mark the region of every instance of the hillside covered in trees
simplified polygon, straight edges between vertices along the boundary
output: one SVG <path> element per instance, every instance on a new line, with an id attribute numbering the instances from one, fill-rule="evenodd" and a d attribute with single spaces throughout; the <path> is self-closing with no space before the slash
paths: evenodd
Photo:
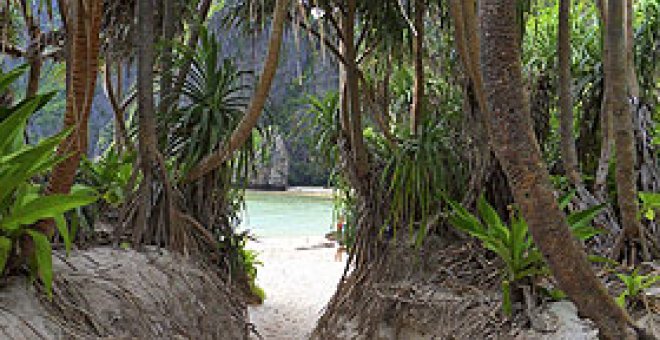
<path id="1" fill-rule="evenodd" d="M 0 2 L 0 305 L 0 339 L 162 338 L 215 339 L 269 338 L 259 325 L 251 322 L 248 306 L 269 299 L 257 283 L 261 261 L 249 244 L 259 240 L 241 227 L 247 187 L 271 164 L 278 163 L 287 185 L 330 186 L 337 232 L 328 235 L 348 256 L 339 282 L 324 282 L 335 290 L 312 329 L 293 338 L 333 339 L 656 339 L 660 328 L 660 160 L 660 3 L 656 0 L 196 0 L 9 0 Z"/>

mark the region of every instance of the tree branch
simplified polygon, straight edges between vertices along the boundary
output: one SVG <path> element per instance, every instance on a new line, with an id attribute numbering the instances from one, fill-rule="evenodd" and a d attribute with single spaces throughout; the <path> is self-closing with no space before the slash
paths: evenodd
<path id="1" fill-rule="evenodd" d="M 4 41 L 0 41 L 0 53 L 2 53 L 8 55 L 12 57 L 19 58 L 25 57 L 26 53 L 25 51 L 9 43 Z"/>
<path id="2" fill-rule="evenodd" d="M 374 116 L 374 119 L 386 138 L 387 143 L 393 146 L 395 138 L 391 133 L 382 115 L 378 114 L 379 111 L 375 101 L 374 90 L 369 85 L 362 71 L 358 68 L 356 73 L 363 88 L 365 93 L 364 94 L 367 101 Z M 322 38 L 319 32 L 308 26 L 303 23 L 300 23 L 300 27 L 306 30 L 318 39 L 320 43 L 324 44 L 329 49 L 331 53 L 337 60 L 339 62 L 345 66 L 347 65 L 346 59 L 341 53 L 336 45 L 326 38 Z M 366 56 L 367 52 L 358 60 L 358 64 Z"/>
<path id="3" fill-rule="evenodd" d="M 256 125 L 260 117 L 278 67 L 281 45 L 286 17 L 286 9 L 288 0 L 277 0 L 268 51 L 266 59 L 260 79 L 247 111 L 243 118 L 230 137 L 228 143 L 220 147 L 217 151 L 210 154 L 200 161 L 188 174 L 183 182 L 191 182 L 197 180 L 224 163 L 233 153 L 236 150 L 242 146 L 250 135 L 252 130 Z"/>

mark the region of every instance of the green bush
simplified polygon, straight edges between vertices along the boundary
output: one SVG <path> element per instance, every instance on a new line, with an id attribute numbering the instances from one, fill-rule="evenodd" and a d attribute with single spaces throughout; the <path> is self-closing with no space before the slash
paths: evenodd
<path id="1" fill-rule="evenodd" d="M 616 298 L 616 302 L 624 309 L 628 300 L 638 299 L 640 295 L 645 290 L 649 288 L 655 283 L 660 280 L 660 275 L 638 275 L 638 269 L 636 269 L 629 275 L 619 273 L 617 276 L 626 286 L 625 290 Z"/>
<path id="2" fill-rule="evenodd" d="M 263 289 L 256 284 L 256 280 L 258 271 L 258 266 L 264 265 L 258 258 L 258 252 L 246 248 L 246 244 L 250 237 L 247 233 L 239 233 L 222 239 L 219 243 L 219 248 L 228 260 L 230 273 L 233 277 L 244 278 L 250 293 L 262 302 L 266 296 Z"/>
<path id="3" fill-rule="evenodd" d="M 480 240 L 486 249 L 493 251 L 505 264 L 502 275 L 503 308 L 506 314 L 511 314 L 511 286 L 525 279 L 531 279 L 538 276 L 546 275 L 550 272 L 541 253 L 533 242 L 526 222 L 517 210 L 512 210 L 508 226 L 482 195 L 477 202 L 477 209 L 480 219 L 458 203 L 450 199 L 446 199 L 451 211 L 448 217 L 448 222 L 456 228 Z M 568 220 L 572 231 L 577 239 L 586 240 L 601 232 L 591 226 L 591 222 L 604 207 L 599 205 L 586 210 L 570 214 Z M 566 207 L 574 192 L 561 199 L 560 204 L 562 208 Z"/>
<path id="4" fill-rule="evenodd" d="M 82 187 L 74 187 L 71 194 L 43 195 L 41 185 L 34 183 L 32 179 L 47 172 L 55 165 L 67 157 L 57 155 L 55 151 L 57 146 L 71 131 L 65 131 L 45 139 L 35 145 L 25 145 L 23 138 L 27 120 L 32 114 L 45 105 L 53 94 L 48 94 L 25 100 L 13 107 L 0 107 L 0 184 L 0 271 L 4 271 L 9 258 L 16 254 L 22 240 L 26 235 L 32 239 L 34 246 L 34 253 L 29 255 L 28 263 L 32 274 L 39 277 L 43 283 L 49 295 L 51 294 L 52 274 L 51 244 L 48 237 L 32 228 L 35 223 L 48 219 L 53 219 L 68 252 L 71 246 L 71 238 L 64 213 L 72 209 L 94 202 L 97 198 L 95 191 Z M 8 73 L 0 73 L 0 93 L 4 90 L 24 72 L 26 68 L 22 67 Z"/>
<path id="5" fill-rule="evenodd" d="M 130 181 L 133 171 L 133 166 L 136 156 L 134 152 L 126 152 L 120 155 L 114 149 L 110 148 L 104 154 L 101 158 L 94 162 L 84 158 L 81 163 L 80 170 L 81 180 L 98 191 L 104 201 L 112 206 L 117 206 L 124 203 L 128 191 L 135 188 L 129 188 Z"/>
<path id="6" fill-rule="evenodd" d="M 660 210 L 660 193 L 644 192 L 640 192 L 639 196 L 642 203 L 642 206 L 640 210 L 643 215 L 646 219 L 650 221 L 654 221 L 656 217 L 656 212 Z"/>

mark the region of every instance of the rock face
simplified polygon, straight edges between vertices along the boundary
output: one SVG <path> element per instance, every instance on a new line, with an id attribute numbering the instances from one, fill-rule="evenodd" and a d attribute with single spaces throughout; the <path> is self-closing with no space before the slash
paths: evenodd
<path id="1" fill-rule="evenodd" d="M 247 335 L 247 309 L 239 295 L 209 270 L 205 270 L 188 260 L 175 255 L 159 254 L 147 255 L 130 250 L 116 250 L 108 248 L 97 248 L 89 250 L 73 252 L 67 259 L 61 253 L 54 256 L 54 284 L 52 301 L 25 281 L 23 277 L 11 277 L 0 291 L 0 339 L 244 339 Z"/>
<path id="2" fill-rule="evenodd" d="M 274 133 L 270 144 L 262 149 L 268 150 L 264 158 L 261 154 L 257 155 L 256 173 L 250 178 L 250 188 L 266 190 L 286 190 L 288 187 L 289 163 L 289 155 L 283 137 L 278 133 Z"/>

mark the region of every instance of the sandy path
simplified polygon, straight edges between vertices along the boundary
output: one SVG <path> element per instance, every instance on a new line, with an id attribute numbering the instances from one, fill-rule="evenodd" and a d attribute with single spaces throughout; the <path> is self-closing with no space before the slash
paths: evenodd
<path id="1" fill-rule="evenodd" d="M 296 248 L 303 247 L 307 248 L 326 242 L 322 237 L 297 237 L 295 238 L 266 238 L 257 243 L 252 243 L 250 248 L 260 251 L 260 258 L 265 266 L 259 268 L 258 277 L 258 284 L 266 291 L 266 299 L 263 305 L 250 307 L 250 319 L 265 340 L 290 340 L 305 339 L 312 330 L 323 308 L 332 295 L 344 269 L 344 262 L 335 261 L 336 248 L 326 248 L 306 250 L 297 250 Z M 341 260 L 346 260 L 345 254 Z"/>

